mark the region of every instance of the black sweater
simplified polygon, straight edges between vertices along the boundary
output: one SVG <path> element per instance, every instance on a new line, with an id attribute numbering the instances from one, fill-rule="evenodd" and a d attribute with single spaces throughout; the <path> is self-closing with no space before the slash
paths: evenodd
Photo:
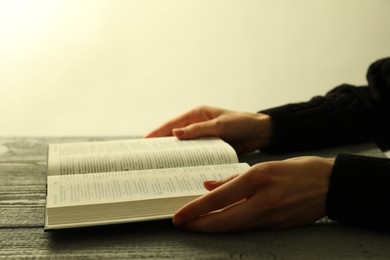
<path id="1" fill-rule="evenodd" d="M 270 152 L 278 153 L 340 145 L 373 141 L 384 150 L 390 149 L 390 58 L 385 58 L 377 61 L 370 66 L 367 74 L 368 86 L 360 86 L 342 85 L 335 88 L 324 96 L 315 97 L 307 102 L 286 105 L 262 111 L 271 116 L 274 130 L 274 142 L 264 150 Z M 377 158 L 347 154 L 338 154 L 332 172 L 326 207 L 328 218 L 364 225 L 377 226 L 384 229 L 390 229 L 390 159 Z"/>

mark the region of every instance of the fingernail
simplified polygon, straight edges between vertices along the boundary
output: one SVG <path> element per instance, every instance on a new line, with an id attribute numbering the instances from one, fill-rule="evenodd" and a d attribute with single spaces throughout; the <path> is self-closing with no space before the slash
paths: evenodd
<path id="1" fill-rule="evenodd" d="M 173 224 L 177 226 L 183 225 L 185 222 L 185 218 L 183 216 L 179 215 L 175 215 L 173 218 Z"/>
<path id="2" fill-rule="evenodd" d="M 216 185 L 220 183 L 220 181 L 212 180 L 205 180 L 204 183 L 204 185 Z"/>
<path id="3" fill-rule="evenodd" d="M 183 136 L 185 131 L 182 129 L 173 129 L 173 134 L 177 137 L 179 138 Z"/>

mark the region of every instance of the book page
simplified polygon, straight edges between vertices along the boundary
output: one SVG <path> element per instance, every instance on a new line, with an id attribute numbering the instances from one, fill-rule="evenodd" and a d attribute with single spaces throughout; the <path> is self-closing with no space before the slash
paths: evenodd
<path id="1" fill-rule="evenodd" d="M 48 167 L 48 175 L 63 175 L 89 173 L 120 171 L 148 169 L 153 169 L 202 165 L 233 163 L 237 163 L 238 159 L 234 150 L 229 144 L 218 138 L 209 138 L 190 140 L 179 140 L 175 137 L 163 137 L 161 138 L 133 139 L 118 141 L 107 141 L 76 143 L 54 144 L 49 144 Z"/>
<path id="2" fill-rule="evenodd" d="M 217 180 L 224 179 L 233 175 L 243 173 L 250 167 L 245 163 L 237 164 L 211 165 L 205 166 L 148 170 L 116 172 L 89 174 L 66 175 L 48 176 L 47 208 L 51 208 L 86 205 L 142 200 L 199 195 L 205 194 L 207 191 L 203 186 L 203 180 Z"/>

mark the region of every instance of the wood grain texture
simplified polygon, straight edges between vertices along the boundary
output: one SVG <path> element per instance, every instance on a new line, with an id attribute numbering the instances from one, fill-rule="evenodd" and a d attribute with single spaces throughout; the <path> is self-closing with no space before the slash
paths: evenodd
<path id="1" fill-rule="evenodd" d="M 7 228 L 1 230 L 0 257 L 25 257 L 34 256 L 45 257 L 60 256 L 75 259 L 98 259 L 102 258 L 115 259 L 129 258 L 188 259 L 343 259 L 359 259 L 363 258 L 386 259 L 390 256 L 389 241 L 389 235 L 371 230 L 357 229 L 353 227 L 340 227 L 316 226 L 280 231 L 253 231 L 231 234 L 206 235 L 184 232 L 176 229 L 168 222 L 158 222 L 145 224 L 104 227 L 86 230 L 70 230 L 58 232 L 43 232 L 42 228 Z"/>
<path id="2" fill-rule="evenodd" d="M 339 224 L 325 220 L 308 227 L 279 231 L 265 231 L 255 230 L 241 233 L 208 235 L 185 232 L 175 228 L 169 220 L 92 228 L 47 232 L 43 232 L 43 223 L 46 187 L 46 151 L 48 142 L 62 142 L 88 140 L 101 140 L 113 138 L 37 138 L 28 137 L 24 138 L 0 138 L 0 259 L 32 259 L 36 258 L 51 259 L 143 259 L 147 258 L 164 259 L 360 259 L 364 258 L 381 259 L 390 259 L 390 233 Z"/>

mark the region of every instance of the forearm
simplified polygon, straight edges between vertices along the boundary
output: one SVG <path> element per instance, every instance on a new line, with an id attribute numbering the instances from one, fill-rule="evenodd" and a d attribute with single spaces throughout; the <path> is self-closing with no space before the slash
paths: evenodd
<path id="1" fill-rule="evenodd" d="M 263 111 L 261 112 L 270 115 L 272 120 L 273 136 L 272 143 L 264 149 L 271 152 L 284 152 L 329 146 L 370 141 L 376 142 L 382 149 L 390 149 L 390 57 L 377 61 L 370 65 L 367 75 L 369 87 L 358 87 L 347 85 L 343 85 L 336 88 L 323 97 L 316 97 L 307 102 L 287 105 Z"/>
<path id="2" fill-rule="evenodd" d="M 330 185 L 327 197 L 326 209 L 328 217 L 335 220 L 359 224 L 360 225 L 375 226 L 384 229 L 390 229 L 390 168 L 390 159 L 384 158 L 378 158 L 346 154 L 340 154 L 336 159 L 333 169 L 330 181 Z"/>
<path id="3" fill-rule="evenodd" d="M 270 145 L 264 149 L 264 151 L 273 152 L 287 152 L 300 150 L 320 148 L 322 147 L 371 141 L 375 141 L 375 135 L 377 135 L 381 127 L 365 104 L 355 93 L 359 91 L 359 95 L 369 97 L 370 93 L 368 87 L 358 87 L 343 85 L 329 92 L 326 96 L 316 97 L 307 102 L 286 105 L 279 107 L 266 110 L 261 112 L 269 115 L 272 119 L 273 139 Z"/>

